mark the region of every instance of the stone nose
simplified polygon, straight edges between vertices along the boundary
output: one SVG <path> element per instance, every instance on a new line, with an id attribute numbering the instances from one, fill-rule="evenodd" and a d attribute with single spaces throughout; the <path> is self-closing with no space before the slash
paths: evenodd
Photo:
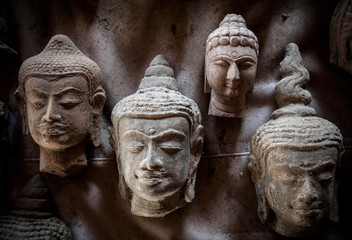
<path id="1" fill-rule="evenodd" d="M 163 163 L 161 159 L 161 156 L 157 153 L 155 144 L 152 142 L 151 142 L 148 147 L 147 156 L 141 161 L 140 165 L 141 169 L 153 170 L 157 170 L 162 168 L 163 167 Z"/>
<path id="2" fill-rule="evenodd" d="M 306 178 L 297 195 L 296 201 L 298 205 L 309 205 L 318 200 L 318 197 L 317 190 L 314 186 L 311 179 L 307 178 Z"/>
<path id="3" fill-rule="evenodd" d="M 228 81 L 232 81 L 239 80 L 240 79 L 240 75 L 238 67 L 236 64 L 237 63 L 232 63 L 232 65 L 231 63 L 227 72 L 227 79 Z"/>
<path id="4" fill-rule="evenodd" d="M 42 118 L 42 121 L 50 123 L 56 121 L 60 120 L 61 118 L 60 114 L 57 113 L 58 110 L 57 107 L 54 102 L 53 98 L 50 96 L 48 100 L 46 111 Z"/>

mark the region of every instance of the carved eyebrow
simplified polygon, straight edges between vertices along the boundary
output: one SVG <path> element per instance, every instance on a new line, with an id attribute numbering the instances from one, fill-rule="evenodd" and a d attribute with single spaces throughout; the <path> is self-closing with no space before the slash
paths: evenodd
<path id="1" fill-rule="evenodd" d="M 154 139 L 159 140 L 166 137 L 171 137 L 169 136 L 176 138 L 182 139 L 182 140 L 186 138 L 186 134 L 180 131 L 179 131 L 172 129 L 167 129 L 169 130 L 164 131 L 157 135 L 153 137 Z"/>
<path id="2" fill-rule="evenodd" d="M 223 59 L 234 61 L 234 62 L 239 61 L 247 60 L 247 61 L 249 60 L 254 62 L 255 63 L 256 63 L 255 58 L 254 58 L 250 55 L 243 55 L 237 58 L 232 57 L 227 55 L 218 55 L 216 56 L 211 59 L 213 61 L 211 62 Z"/>
<path id="3" fill-rule="evenodd" d="M 62 95 L 68 92 L 84 93 L 85 91 L 82 90 L 74 87 L 67 87 L 53 94 L 56 96 L 59 95 Z"/>
<path id="4" fill-rule="evenodd" d="M 123 136 L 123 138 L 136 136 L 140 136 L 144 138 L 148 138 L 148 136 L 143 133 L 139 131 L 134 130 L 130 130 L 126 132 Z"/>
<path id="5" fill-rule="evenodd" d="M 33 93 L 32 92 L 39 95 L 46 95 L 44 96 L 50 95 L 48 93 L 41 90 L 42 89 L 35 88 L 31 88 L 29 91 L 29 93 Z"/>
<path id="6" fill-rule="evenodd" d="M 323 161 L 307 167 L 308 166 L 301 166 L 293 165 L 290 163 L 280 163 L 274 164 L 274 167 L 277 168 L 288 168 L 292 170 L 300 170 L 298 171 L 304 170 L 302 171 L 310 170 L 319 171 L 322 169 L 334 166 L 335 164 L 336 163 L 330 160 L 326 160 L 328 161 Z"/>
<path id="7" fill-rule="evenodd" d="M 134 130 L 130 130 L 126 132 L 123 136 L 124 138 L 127 137 L 139 136 L 145 138 L 151 138 L 157 140 L 159 140 L 163 138 L 171 136 L 177 138 L 183 139 L 186 138 L 186 134 L 182 132 L 173 129 L 169 129 L 162 132 L 155 136 L 149 136 L 139 131 Z"/>

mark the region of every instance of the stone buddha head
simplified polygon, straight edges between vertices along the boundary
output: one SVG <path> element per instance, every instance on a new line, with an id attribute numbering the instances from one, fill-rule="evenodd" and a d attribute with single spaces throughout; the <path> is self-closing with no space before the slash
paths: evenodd
<path id="1" fill-rule="evenodd" d="M 179 92 L 173 70 L 162 55 L 158 55 L 152 61 L 147 69 L 136 93 L 125 98 L 116 104 L 112 112 L 111 119 L 114 127 L 109 129 L 111 134 L 110 143 L 116 153 L 120 181 L 119 185 L 121 196 L 131 199 L 131 212 L 135 215 L 147 217 L 162 217 L 192 201 L 195 194 L 194 189 L 196 177 L 197 166 L 201 156 L 204 132 L 201 122 L 201 115 L 196 103 Z"/>
<path id="2" fill-rule="evenodd" d="M 248 167 L 252 174 L 252 178 L 255 184 L 258 203 L 258 214 L 261 221 L 270 225 L 273 230 L 282 235 L 289 237 L 301 237 L 313 235 L 318 233 L 323 222 L 329 219 L 337 222 L 337 185 L 336 176 L 344 150 L 342 136 L 338 128 L 330 122 L 317 116 L 315 110 L 307 106 L 311 100 L 310 92 L 302 88 L 308 82 L 309 76 L 308 71 L 304 68 L 297 45 L 290 43 L 286 49 L 286 57 L 281 63 L 281 73 L 283 78 L 278 82 L 275 95 L 280 108 L 272 113 L 271 120 L 262 126 L 254 133 L 251 143 L 251 150 Z"/>
<path id="3" fill-rule="evenodd" d="M 105 92 L 102 86 L 101 71 L 97 64 L 84 55 L 66 35 L 55 35 L 41 53 L 24 61 L 19 72 L 19 86 L 15 94 L 20 106 L 24 134 L 31 135 L 34 140 L 40 147 L 40 171 L 57 175 L 63 177 L 75 174 L 87 165 L 85 149 L 87 140 L 90 140 L 97 147 L 100 143 L 100 119 L 105 101 Z"/>
<path id="4" fill-rule="evenodd" d="M 220 24 L 219 28 L 215 29 L 209 36 L 206 42 L 205 65 L 205 85 L 204 89 L 206 93 L 211 93 L 211 97 L 208 114 L 216 116 L 236 118 L 242 118 L 244 114 L 246 94 L 252 90 L 255 78 L 259 53 L 259 49 L 258 40 L 254 33 L 247 28 L 245 21 L 241 15 L 231 14 L 227 14 Z"/>
<path id="5" fill-rule="evenodd" d="M 352 0 L 340 0 L 334 11 L 330 24 L 330 37 L 329 41 L 330 49 L 330 62 L 347 71 L 352 74 Z"/>

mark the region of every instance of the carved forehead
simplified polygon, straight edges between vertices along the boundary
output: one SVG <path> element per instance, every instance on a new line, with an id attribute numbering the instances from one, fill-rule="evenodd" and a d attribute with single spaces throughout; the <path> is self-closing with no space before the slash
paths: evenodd
<path id="1" fill-rule="evenodd" d="M 208 53 L 208 59 L 210 59 L 219 56 L 223 55 L 224 56 L 228 56 L 232 58 L 239 58 L 244 56 L 248 56 L 254 58 L 256 61 L 257 59 L 257 55 L 254 49 L 248 46 L 240 46 L 224 45 L 226 46 L 221 45 L 211 49 Z"/>
<path id="2" fill-rule="evenodd" d="M 121 119 L 119 126 L 118 133 L 120 137 L 126 132 L 131 130 L 135 130 L 140 132 L 148 136 L 157 135 L 171 129 L 183 133 L 187 136 L 189 135 L 190 127 L 189 121 L 186 118 L 177 116 L 171 116 L 171 117 L 151 119 L 143 118 L 136 118 L 126 117 Z"/>
<path id="3" fill-rule="evenodd" d="M 336 165 L 338 158 L 338 149 L 335 147 L 330 147 L 326 148 L 310 151 L 298 150 L 292 149 L 288 149 L 280 148 L 271 150 L 267 158 L 267 162 L 268 162 L 267 166 L 281 167 L 298 167 L 302 169 L 309 170 L 319 167 L 323 165 Z"/>
<path id="4" fill-rule="evenodd" d="M 26 92 L 33 88 L 39 89 L 43 91 L 56 90 L 54 91 L 58 92 L 63 89 L 69 87 L 77 88 L 79 90 L 84 91 L 88 90 L 89 86 L 89 81 L 82 75 L 80 76 L 61 76 L 59 77 L 57 76 L 49 78 L 43 77 L 34 77 L 30 78 L 26 81 L 24 85 L 25 89 Z"/>

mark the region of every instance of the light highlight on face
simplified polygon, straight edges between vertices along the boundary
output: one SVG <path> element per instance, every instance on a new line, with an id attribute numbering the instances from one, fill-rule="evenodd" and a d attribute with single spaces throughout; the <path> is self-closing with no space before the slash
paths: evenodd
<path id="1" fill-rule="evenodd" d="M 89 90 L 88 81 L 82 76 L 63 76 L 54 78 L 36 77 L 32 77 L 25 82 L 26 105 L 29 129 L 34 141 L 38 143 L 41 147 L 54 150 L 61 150 L 76 145 L 86 139 L 89 134 L 89 130 L 92 122 L 92 108 L 89 101 Z"/>
<path id="2" fill-rule="evenodd" d="M 118 133 L 120 145 L 120 154 L 119 159 L 122 172 L 126 183 L 133 193 L 142 198 L 152 201 L 160 201 L 172 195 L 184 186 L 188 177 L 190 158 L 190 147 L 189 132 L 190 127 L 187 119 L 180 117 L 169 117 L 167 118 L 155 119 L 125 118 L 121 119 Z"/>
<path id="3" fill-rule="evenodd" d="M 338 151 L 334 146 L 329 148 L 311 151 L 301 151 L 285 149 L 274 149 L 268 154 L 267 171 L 265 179 L 265 192 L 269 205 L 275 213 L 278 219 L 294 225 L 307 227 L 317 225 L 320 221 L 328 216 L 330 205 L 332 202 L 335 177 L 336 161 L 338 155 Z"/>
<path id="4" fill-rule="evenodd" d="M 206 60 L 206 77 L 209 85 L 217 97 L 237 97 L 246 94 L 253 86 L 256 74 L 257 62 L 257 56 L 255 50 L 249 47 L 243 46 L 235 46 L 227 45 L 225 46 L 221 45 L 209 51 Z"/>

